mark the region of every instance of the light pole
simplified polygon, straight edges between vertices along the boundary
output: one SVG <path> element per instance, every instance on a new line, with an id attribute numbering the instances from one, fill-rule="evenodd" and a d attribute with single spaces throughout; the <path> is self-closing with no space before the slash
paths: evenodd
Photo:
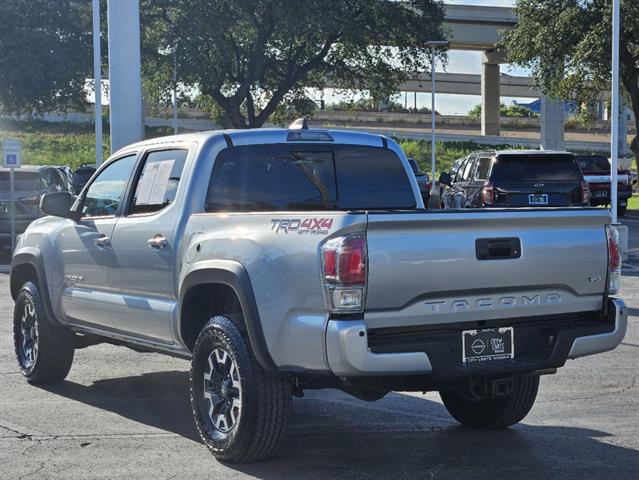
<path id="1" fill-rule="evenodd" d="M 172 58 L 173 77 L 172 78 L 172 121 L 173 133 L 178 134 L 177 112 L 177 43 L 172 46 L 168 47 L 162 47 L 158 49 L 158 53 L 163 56 L 171 56 Z"/>
<path id="2" fill-rule="evenodd" d="M 611 214 L 612 224 L 618 224 L 618 214 L 617 209 L 618 201 L 617 197 L 618 193 L 618 146 L 619 98 L 619 48 L 620 26 L 620 0 L 613 0 L 612 31 L 612 65 L 611 98 L 611 201 Z"/>
<path id="3" fill-rule="evenodd" d="M 178 133 L 177 103 L 177 43 L 173 49 L 173 87 L 172 98 L 173 120 L 173 126 L 174 134 Z"/>
<path id="4" fill-rule="evenodd" d="M 436 84 L 435 76 L 436 53 L 436 49 L 446 47 L 449 45 L 449 41 L 428 41 L 427 43 L 431 48 L 431 131 L 432 135 L 431 144 L 431 171 L 432 175 L 431 180 L 431 185 L 435 185 L 436 150 L 436 129 L 435 106 Z"/>
<path id="5" fill-rule="evenodd" d="M 93 62 L 95 90 L 95 121 L 96 167 L 100 166 L 102 162 L 102 116 L 101 93 L 101 46 L 100 42 L 101 38 L 100 17 L 100 0 L 93 0 L 92 4 L 93 14 Z"/>

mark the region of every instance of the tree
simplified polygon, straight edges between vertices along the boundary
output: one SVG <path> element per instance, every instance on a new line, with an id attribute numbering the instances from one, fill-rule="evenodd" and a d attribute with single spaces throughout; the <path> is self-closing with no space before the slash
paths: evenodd
<path id="1" fill-rule="evenodd" d="M 515 104 L 507 105 L 503 103 L 500 103 L 500 117 L 532 117 L 536 116 L 534 112 L 528 108 L 520 105 Z M 468 113 L 469 118 L 478 119 L 481 117 L 482 108 L 482 104 L 476 104 Z"/>
<path id="2" fill-rule="evenodd" d="M 170 88 L 168 60 L 157 53 L 159 48 L 177 45 L 179 83 L 191 86 L 216 102 L 235 128 L 261 127 L 282 103 L 295 101 L 305 97 L 305 87 L 332 84 L 340 87 L 367 90 L 380 98 L 390 96 L 410 73 L 425 70 L 430 63 L 426 41 L 445 37 L 441 27 L 444 13 L 441 0 L 413 0 L 398 2 L 383 0 L 334 0 L 327 2 L 312 0 L 143 0 L 141 6 L 145 65 L 146 91 L 154 98 L 165 98 Z"/>
<path id="3" fill-rule="evenodd" d="M 502 47 L 506 50 L 509 61 L 530 69 L 538 87 L 545 93 L 555 98 L 576 100 L 585 106 L 599 99 L 601 91 L 610 89 L 612 39 L 612 0 L 517 0 L 515 10 L 518 20 L 517 26 L 506 34 Z M 639 0 L 621 0 L 620 73 L 621 81 L 634 113 L 639 132 L 639 24 L 636 20 L 639 16 Z M 630 145 L 634 153 L 639 157 L 639 140 L 636 136 Z"/>
<path id="4" fill-rule="evenodd" d="M 85 79 L 91 75 L 91 3 L 75 0 L 3 0 L 0 11 L 0 111 L 6 114 L 39 113 L 85 107 Z"/>

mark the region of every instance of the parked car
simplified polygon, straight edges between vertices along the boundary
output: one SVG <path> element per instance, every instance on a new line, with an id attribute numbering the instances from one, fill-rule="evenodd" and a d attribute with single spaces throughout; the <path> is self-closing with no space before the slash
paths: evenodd
<path id="1" fill-rule="evenodd" d="M 589 206 L 590 195 L 589 188 L 572 154 L 565 152 L 542 151 L 506 150 L 507 151 L 481 152 L 469 155 L 461 165 L 454 177 L 445 174 L 441 181 L 449 185 L 442 196 L 445 208 L 519 207 Z"/>
<path id="2" fill-rule="evenodd" d="M 449 177 L 452 179 L 456 178 L 457 174 L 458 174 L 460 169 L 465 162 L 475 158 L 480 152 L 475 152 L 470 154 L 465 157 L 457 159 L 452 164 L 451 168 L 445 177 Z M 443 183 L 440 180 L 439 184 L 440 188 L 440 192 L 441 208 L 451 208 L 451 206 L 445 203 L 454 197 L 451 194 L 445 195 L 445 191 L 452 185 Z"/>
<path id="3" fill-rule="evenodd" d="M 95 165 L 87 164 L 83 164 L 77 168 L 73 175 L 72 180 L 73 193 L 77 195 L 80 193 L 88 181 L 96 171 Z"/>
<path id="4" fill-rule="evenodd" d="M 430 178 L 427 173 L 422 171 L 417 161 L 412 158 L 408 158 L 408 162 L 415 177 L 425 206 L 427 207 L 430 198 L 431 184 Z"/>
<path id="5" fill-rule="evenodd" d="M 439 391 L 445 407 L 461 424 L 478 429 L 504 428 L 523 420 L 534 404 L 542 374 L 553 373 L 571 359 L 614 349 L 625 336 L 628 310 L 618 295 L 621 268 L 618 232 L 603 209 L 563 209 L 426 211 L 405 155 L 394 140 L 373 134 L 304 128 L 205 132 L 147 140 L 115 152 L 91 179 L 78 199 L 65 191 L 45 195 L 41 208 L 51 215 L 30 227 L 20 238 L 11 266 L 10 291 L 15 302 L 14 341 L 20 372 L 32 384 L 61 382 L 70 370 L 76 349 L 104 342 L 190 359 L 190 406 L 202 440 L 218 458 L 236 462 L 260 461 L 271 454 L 281 439 L 291 398 L 311 389 L 336 388 L 371 402 L 393 391 Z M 544 168 L 572 169 L 546 155 Z M 538 159 L 531 154 L 517 159 L 537 167 Z M 510 156 L 496 154 L 491 161 L 509 163 Z"/>
<path id="6" fill-rule="evenodd" d="M 603 155 L 575 156 L 577 162 L 581 169 L 585 179 L 588 183 L 591 194 L 590 200 L 590 204 L 594 206 L 607 205 L 611 204 L 611 176 L 610 178 L 611 167 L 609 159 Z M 623 216 L 626 212 L 628 199 L 632 197 L 633 191 L 632 183 L 634 179 L 632 173 L 628 170 L 618 170 L 618 191 L 617 195 L 618 201 L 617 211 L 619 216 Z"/>
<path id="7" fill-rule="evenodd" d="M 15 219 L 16 223 L 15 230 L 16 234 L 22 234 L 31 222 L 42 215 L 39 208 L 40 200 L 43 194 L 51 192 L 70 191 L 70 185 L 65 175 L 54 166 L 24 166 L 14 171 L 15 211 Z M 10 169 L 0 168 L 0 249 L 5 252 L 9 252 L 11 248 L 11 222 Z"/>

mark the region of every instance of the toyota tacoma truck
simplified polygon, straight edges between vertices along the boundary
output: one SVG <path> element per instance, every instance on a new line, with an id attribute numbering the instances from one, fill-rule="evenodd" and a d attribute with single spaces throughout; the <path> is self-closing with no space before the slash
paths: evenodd
<path id="1" fill-rule="evenodd" d="M 309 128 L 302 124 L 299 128 L 209 132 L 147 140 L 121 149 L 101 166 L 76 198 L 69 191 L 45 194 L 40 207 L 49 215 L 33 222 L 19 240 L 12 261 L 10 287 L 15 303 L 13 335 L 19 368 L 28 382 L 38 384 L 63 381 L 71 367 L 75 350 L 104 342 L 147 352 L 157 352 L 190 360 L 190 398 L 194 419 L 203 440 L 217 458 L 234 462 L 258 461 L 271 455 L 281 438 L 292 396 L 301 396 L 307 389 L 336 388 L 371 402 L 393 391 L 439 391 L 445 407 L 460 424 L 477 429 L 504 428 L 522 420 L 534 404 L 541 375 L 555 372 L 569 360 L 614 349 L 626 334 L 627 310 L 618 294 L 621 267 L 617 234 L 606 211 L 587 208 L 425 210 L 415 178 L 399 145 L 384 136 Z"/>

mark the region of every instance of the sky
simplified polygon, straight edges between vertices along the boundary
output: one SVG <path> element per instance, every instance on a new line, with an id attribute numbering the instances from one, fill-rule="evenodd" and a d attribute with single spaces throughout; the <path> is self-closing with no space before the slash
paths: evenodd
<path id="1" fill-rule="evenodd" d="M 481 52 L 452 50 L 448 54 L 448 64 L 445 70 L 441 65 L 437 66 L 436 71 L 440 72 L 481 74 Z M 445 115 L 466 115 L 468 111 L 481 101 L 480 96 L 461 95 L 439 94 L 436 100 L 436 110 Z M 445 0 L 445 3 L 483 6 L 506 6 L 511 8 L 514 4 L 514 0 L 495 0 L 491 1 L 481 0 Z M 518 76 L 528 76 L 527 70 L 506 64 L 499 66 L 502 73 Z M 419 107 L 430 106 L 431 98 L 429 93 L 418 93 L 417 102 Z M 502 97 L 502 102 L 508 104 L 515 100 L 527 103 L 534 99 Z M 325 97 L 328 102 L 340 100 L 340 95 L 328 95 Z M 413 93 L 408 93 L 408 105 L 412 107 L 414 99 Z M 402 92 L 400 102 L 404 102 L 404 96 Z"/>

